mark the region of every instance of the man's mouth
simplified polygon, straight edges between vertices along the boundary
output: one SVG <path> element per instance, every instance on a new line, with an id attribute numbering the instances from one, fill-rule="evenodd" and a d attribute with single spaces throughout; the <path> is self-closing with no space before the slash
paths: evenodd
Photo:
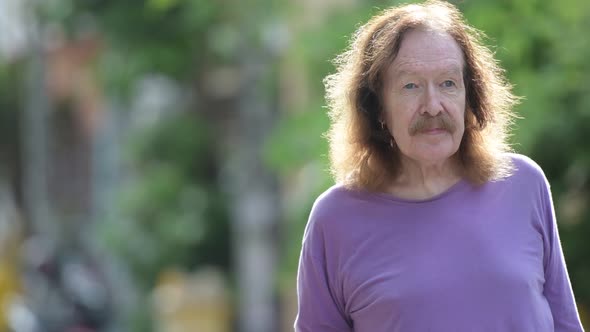
<path id="1" fill-rule="evenodd" d="M 436 135 L 434 134 L 439 134 L 445 132 L 445 129 L 441 128 L 430 128 L 422 131 L 422 133 L 427 134 Z"/>

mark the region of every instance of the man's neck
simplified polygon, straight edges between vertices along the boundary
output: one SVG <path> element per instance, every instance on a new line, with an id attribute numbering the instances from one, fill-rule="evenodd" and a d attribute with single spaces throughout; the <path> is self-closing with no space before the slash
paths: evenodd
<path id="1" fill-rule="evenodd" d="M 461 176 L 456 162 L 452 159 L 439 163 L 424 164 L 405 158 L 402 162 L 402 172 L 392 185 L 386 189 L 388 192 L 400 198 L 409 199 L 427 199 L 438 195 L 446 191 L 461 180 Z"/>

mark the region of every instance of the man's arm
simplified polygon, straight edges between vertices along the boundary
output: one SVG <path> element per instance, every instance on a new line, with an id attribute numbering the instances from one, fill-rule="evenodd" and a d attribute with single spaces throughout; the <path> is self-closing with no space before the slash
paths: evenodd
<path id="1" fill-rule="evenodd" d="M 546 240 L 544 253 L 545 275 L 544 294 L 548 302 L 552 312 L 554 323 L 555 332 L 577 332 L 584 331 L 582 327 L 577 309 L 563 254 L 558 231 L 554 208 L 548 183 L 545 178 L 541 195 L 543 211 Z"/>
<path id="2" fill-rule="evenodd" d="M 329 284 L 328 275 L 324 263 L 319 259 L 309 254 L 305 248 L 303 248 L 301 255 L 297 280 L 298 310 L 298 314 L 294 326 L 296 332 L 342 332 L 353 331 L 344 317 L 343 313 L 339 310 Z"/>

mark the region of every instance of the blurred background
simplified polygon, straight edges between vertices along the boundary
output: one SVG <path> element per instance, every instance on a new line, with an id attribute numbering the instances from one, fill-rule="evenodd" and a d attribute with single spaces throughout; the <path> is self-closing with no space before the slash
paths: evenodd
<path id="1" fill-rule="evenodd" d="M 351 33 L 379 9 L 394 5 L 396 1 L 326 0 L 0 0 L 0 332 L 101 331 L 145 331 L 260 332 L 291 331 L 296 311 L 296 272 L 302 234 L 312 202 L 332 183 L 327 171 L 327 143 L 321 136 L 328 126 L 321 79 L 334 70 L 329 60 L 344 49 Z M 501 1 L 467 0 L 456 3 L 472 25 L 486 32 L 518 95 L 525 96 L 512 139 L 516 150 L 530 156 L 542 166 L 551 182 L 564 250 L 579 309 L 586 326 L 590 327 L 590 116 L 590 3 L 586 0 L 507 0 Z"/>

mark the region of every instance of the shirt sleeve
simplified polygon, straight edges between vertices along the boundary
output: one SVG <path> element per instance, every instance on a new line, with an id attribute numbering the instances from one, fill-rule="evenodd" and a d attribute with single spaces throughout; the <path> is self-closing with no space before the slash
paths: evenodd
<path id="1" fill-rule="evenodd" d="M 577 332 L 584 331 L 582 327 L 576 305 L 563 254 L 552 200 L 549 185 L 545 178 L 542 189 L 541 201 L 543 210 L 542 213 L 544 219 L 545 233 L 546 238 L 544 252 L 545 275 L 544 294 L 549 304 L 553 316 L 555 332 Z"/>
<path id="2" fill-rule="evenodd" d="M 335 271 L 330 270 L 325 258 L 325 245 L 318 219 L 318 207 L 316 206 L 311 213 L 303 239 L 302 248 L 299 261 L 297 280 L 298 311 L 294 326 L 296 332 L 353 332 L 352 328 L 343 311 L 343 306 L 337 294 L 334 279 Z"/>
<path id="3" fill-rule="evenodd" d="M 333 295 L 330 290 L 329 283 L 324 265 L 321 261 L 314 257 L 302 254 L 300 262 L 297 280 L 298 312 L 295 322 L 295 332 L 337 332 L 342 332 L 353 331 L 336 305 Z"/>

